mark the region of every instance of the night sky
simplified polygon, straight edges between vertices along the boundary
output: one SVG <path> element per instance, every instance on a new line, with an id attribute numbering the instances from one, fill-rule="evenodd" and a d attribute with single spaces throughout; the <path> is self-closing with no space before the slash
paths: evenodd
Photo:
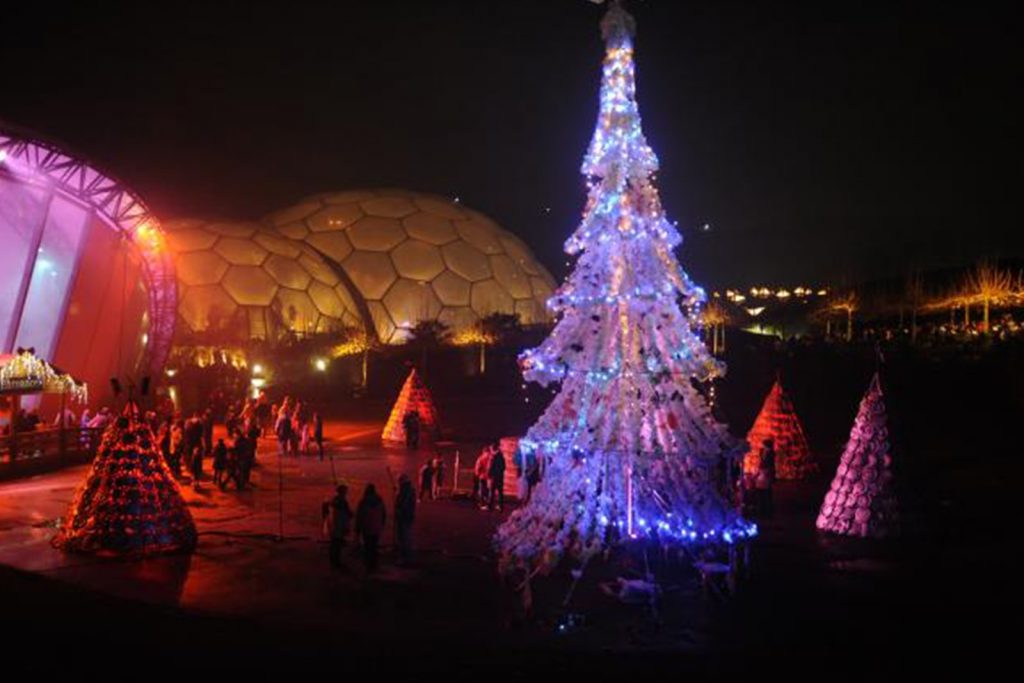
<path id="1" fill-rule="evenodd" d="M 584 0 L 252 2 L 238 4 L 139 2 L 123 7 L 24 2 L 4 8 L 0 118 L 54 137 L 118 175 L 143 195 L 159 216 L 255 218 L 317 192 L 363 186 L 398 186 L 459 197 L 525 238 L 558 277 L 565 270 L 561 244 L 577 224 L 585 193 L 578 167 L 595 122 L 602 46 L 597 24 L 604 9 Z M 982 256 L 1024 256 L 1018 197 L 1021 189 L 1021 43 L 1018 25 L 1006 11 L 971 2 L 949 11 L 939 3 L 807 3 L 641 0 L 628 5 L 637 18 L 638 96 L 647 137 L 661 158 L 660 186 L 665 207 L 684 230 L 683 263 L 697 281 L 713 286 L 777 283 L 793 285 L 901 274 L 909 268 L 972 262 Z"/>

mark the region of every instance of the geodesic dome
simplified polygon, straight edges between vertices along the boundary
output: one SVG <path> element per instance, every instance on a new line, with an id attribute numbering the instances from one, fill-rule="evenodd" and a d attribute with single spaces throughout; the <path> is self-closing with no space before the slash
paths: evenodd
<path id="1" fill-rule="evenodd" d="M 217 223 L 185 220 L 168 222 L 169 243 L 178 254 L 178 277 L 181 290 L 180 318 L 195 332 L 209 328 L 209 320 L 246 310 L 253 337 L 272 335 L 274 322 L 304 332 L 328 329 L 333 325 L 364 327 L 385 343 L 401 342 L 417 322 L 435 320 L 447 324 L 455 334 L 491 313 L 517 314 L 524 325 L 549 321 L 546 303 L 556 284 L 525 244 L 482 213 L 436 195 L 393 189 L 372 189 L 320 194 L 274 213 L 260 223 Z M 335 293 L 337 304 L 325 293 L 328 287 Z"/>
<path id="2" fill-rule="evenodd" d="M 165 226 L 168 245 L 174 253 L 179 289 L 179 325 L 194 333 L 231 327 L 252 338 L 266 339 L 285 329 L 303 333 L 326 331 L 343 327 L 361 327 L 362 317 L 349 289 L 332 266 L 302 242 L 286 238 L 255 222 L 213 222 L 186 219 L 170 221 Z"/>

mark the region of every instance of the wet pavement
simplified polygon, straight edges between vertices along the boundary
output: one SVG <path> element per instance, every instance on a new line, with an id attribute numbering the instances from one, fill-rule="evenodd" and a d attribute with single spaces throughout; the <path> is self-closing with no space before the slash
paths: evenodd
<path id="1" fill-rule="evenodd" d="M 344 571 L 330 571 L 321 534 L 320 505 L 332 492 L 336 475 L 350 484 L 353 506 L 367 481 L 377 485 L 391 509 L 391 477 L 415 473 L 428 453 L 380 447 L 378 422 L 328 423 L 329 459 L 277 457 L 275 442 L 262 443 L 251 491 L 218 490 L 209 482 L 182 488 L 201 534 L 195 554 L 135 560 L 108 560 L 66 555 L 49 546 L 59 517 L 65 513 L 86 466 L 0 485 L 0 566 L 0 592 L 0 600 L 16 620 L 33 620 L 24 632 L 90 643 L 89 624 L 106 619 L 137 625 L 139 640 L 162 642 L 176 653 L 183 633 L 196 633 L 198 657 L 246 645 L 245 651 L 265 650 L 277 658 L 310 657 L 327 647 L 365 665 L 418 668 L 415 660 L 389 658 L 394 647 L 422 658 L 419 670 L 447 670 L 454 662 L 499 657 L 502 671 L 530 671 L 541 665 L 572 671 L 583 661 L 594 667 L 668 664 L 679 672 L 742 672 L 765 661 L 800 659 L 802 671 L 818 660 L 841 661 L 845 673 L 868 668 L 890 656 L 909 657 L 900 666 L 910 670 L 936 648 L 958 661 L 997 646 L 992 614 L 1018 609 L 1020 592 L 1006 593 L 1004 574 L 975 575 L 976 549 L 951 539 L 873 544 L 825 538 L 813 530 L 813 518 L 826 480 L 779 486 L 777 518 L 767 522 L 753 552 L 754 572 L 736 597 L 720 600 L 702 593 L 692 572 L 668 571 L 659 578 L 664 592 L 656 614 L 644 605 L 625 605 L 603 594 L 599 584 L 638 567 L 636 559 L 591 567 L 566 606 L 570 577 L 556 574 L 534 583 L 535 620 L 517 627 L 515 596 L 498 582 L 488 544 L 501 515 L 457 499 L 424 502 L 418 509 L 416 569 L 397 568 L 387 547 L 381 572 L 368 578 L 356 556 L 347 554 Z M 474 444 L 445 444 L 450 486 L 454 450 L 460 449 L 464 468 L 477 452 Z M 556 624 L 567 612 L 583 615 L 582 625 L 559 635 Z M 466 469 L 460 475 L 464 488 L 470 484 Z"/>

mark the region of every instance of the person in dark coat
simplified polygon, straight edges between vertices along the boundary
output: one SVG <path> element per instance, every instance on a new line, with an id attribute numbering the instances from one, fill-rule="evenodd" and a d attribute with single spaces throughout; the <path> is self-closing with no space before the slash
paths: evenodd
<path id="1" fill-rule="evenodd" d="M 368 572 L 374 572 L 378 566 L 380 536 L 385 528 L 386 520 L 386 510 L 383 499 L 379 496 L 373 484 L 368 484 L 358 507 L 356 515 L 356 531 L 362 541 L 364 563 Z"/>
<path id="2" fill-rule="evenodd" d="M 353 513 L 347 499 L 348 486 L 338 485 L 334 496 L 324 504 L 322 511 L 326 534 L 329 540 L 329 558 L 331 566 L 336 569 L 341 567 L 341 552 L 347 541 L 351 528 Z"/>
<path id="3" fill-rule="evenodd" d="M 503 454 L 500 449 L 497 449 L 492 457 L 488 473 L 489 477 L 489 495 L 488 508 L 493 509 L 495 502 L 495 498 L 497 498 L 497 510 L 502 511 L 504 502 L 504 480 L 506 468 L 506 462 Z"/>
<path id="4" fill-rule="evenodd" d="M 421 424 L 421 419 L 418 412 L 414 409 L 406 412 L 403 418 L 403 426 L 405 431 L 407 448 L 415 450 L 418 449 Z"/>
<path id="5" fill-rule="evenodd" d="M 313 415 L 313 437 L 318 451 L 319 459 L 322 462 L 324 458 L 323 435 L 323 420 L 318 410 Z"/>
<path id="6" fill-rule="evenodd" d="M 236 485 L 238 490 L 242 490 L 248 486 L 252 468 L 255 460 L 256 443 L 248 438 L 245 433 L 240 433 L 235 443 L 237 463 Z"/>
<path id="7" fill-rule="evenodd" d="M 228 449 L 223 439 L 219 439 L 216 445 L 213 449 L 212 458 L 212 463 L 214 475 L 214 484 L 222 489 L 224 488 L 228 456 Z"/>
<path id="8" fill-rule="evenodd" d="M 419 495 L 419 501 L 429 496 L 433 497 L 433 483 L 435 472 L 432 460 L 428 459 L 420 469 L 419 474 L 419 482 L 420 486 Z"/>
<path id="9" fill-rule="evenodd" d="M 407 474 L 402 474 L 399 479 L 399 484 L 395 502 L 395 517 L 396 533 L 399 557 L 399 563 L 404 566 L 410 565 L 413 561 L 413 525 L 415 516 L 416 496 L 411 480 Z"/>
<path id="10" fill-rule="evenodd" d="M 203 442 L 204 454 L 212 457 L 213 445 L 214 423 L 213 413 L 211 409 L 207 409 L 202 416 Z"/>
<path id="11" fill-rule="evenodd" d="M 432 485 L 432 499 L 440 499 L 442 496 L 442 490 L 444 479 L 444 473 L 445 469 L 444 464 L 444 460 L 440 457 L 438 457 L 433 460 L 434 473 Z"/>

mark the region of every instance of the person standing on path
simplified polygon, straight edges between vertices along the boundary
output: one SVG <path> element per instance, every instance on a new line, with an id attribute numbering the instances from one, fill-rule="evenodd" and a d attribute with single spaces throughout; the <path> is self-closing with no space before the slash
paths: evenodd
<path id="1" fill-rule="evenodd" d="M 386 523 L 386 508 L 383 500 L 378 494 L 373 484 L 367 484 L 357 510 L 356 517 L 356 531 L 362 542 L 364 564 L 368 573 L 372 573 L 378 568 L 379 556 L 379 542 Z"/>
<path id="2" fill-rule="evenodd" d="M 336 489 L 335 495 L 323 505 L 322 514 L 324 520 L 325 532 L 329 540 L 329 558 L 331 567 L 336 569 L 341 568 L 341 552 L 347 541 L 351 528 L 353 514 L 347 498 L 348 487 L 340 484 Z"/>
<path id="3" fill-rule="evenodd" d="M 419 470 L 419 482 L 420 486 L 419 495 L 419 501 L 429 496 L 433 497 L 433 481 L 435 473 L 432 460 L 428 459 Z"/>
<path id="4" fill-rule="evenodd" d="M 409 476 L 403 473 L 399 478 L 398 491 L 395 502 L 395 521 L 399 560 L 399 565 L 408 566 L 413 563 L 413 525 L 415 516 L 416 498 L 415 492 Z"/>
<path id="5" fill-rule="evenodd" d="M 322 417 L 319 411 L 313 413 L 313 435 L 314 441 L 317 447 L 320 462 L 324 461 L 323 432 L 323 422 Z"/>
<path id="6" fill-rule="evenodd" d="M 490 493 L 489 491 L 488 509 L 494 509 L 495 498 L 497 498 L 497 508 L 499 512 L 503 509 L 504 499 L 504 481 L 506 466 L 504 455 L 499 448 L 495 451 L 491 460 L 488 473 Z"/>
<path id="7" fill-rule="evenodd" d="M 421 424 L 421 419 L 417 410 L 413 409 L 406 412 L 403 418 L 403 427 L 405 431 L 406 439 L 406 448 L 413 450 L 418 450 Z"/>

